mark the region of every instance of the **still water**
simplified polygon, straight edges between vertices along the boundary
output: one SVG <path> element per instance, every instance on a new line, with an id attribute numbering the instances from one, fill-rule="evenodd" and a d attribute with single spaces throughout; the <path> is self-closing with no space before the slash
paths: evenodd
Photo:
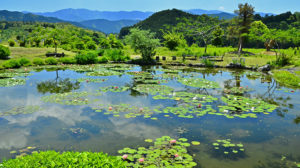
<path id="1" fill-rule="evenodd" d="M 217 101 L 205 103 L 218 111 L 218 106 L 225 104 L 220 99 L 228 94 L 223 91 L 234 87 L 246 87 L 254 89 L 240 96 L 252 99 L 256 98 L 278 106 L 273 112 L 257 114 L 257 118 L 243 117 L 228 118 L 223 115 L 212 115 L 208 114 L 186 118 L 170 113 L 168 117 L 160 113 L 154 113 L 149 119 L 142 116 L 127 118 L 121 115 L 105 114 L 94 109 L 100 106 L 110 106 L 122 104 L 128 104 L 139 108 L 152 109 L 158 106 L 162 109 L 166 107 L 178 107 L 179 100 L 161 99 L 154 99 L 155 94 L 153 95 L 136 91 L 134 87 L 144 81 L 135 81 L 132 75 L 125 73 L 133 71 L 145 71 L 150 72 L 153 78 L 169 71 L 161 70 L 166 67 L 155 66 L 148 67 L 132 66 L 130 70 L 114 69 L 122 75 L 104 76 L 91 76 L 88 78 L 103 79 L 101 83 L 93 83 L 89 79 L 79 82 L 75 79 L 86 78 L 87 73 L 69 70 L 41 69 L 31 71 L 25 85 L 9 87 L 0 87 L 0 113 L 4 113 L 16 107 L 23 107 L 34 106 L 39 108 L 34 113 L 0 116 L 0 160 L 14 158 L 17 154 L 10 151 L 29 152 L 31 146 L 34 150 L 79 151 L 103 152 L 118 156 L 118 150 L 128 147 L 135 148 L 139 146 L 150 146 L 144 140 L 149 138 L 154 139 L 167 135 L 173 138 L 186 138 L 190 141 L 198 141 L 202 143 L 198 146 L 191 145 L 188 149 L 189 153 L 193 155 L 198 167 L 209 168 L 232 168 L 295 167 L 295 162 L 300 163 L 300 91 L 281 86 L 269 76 L 261 75 L 254 77 L 249 77 L 249 71 L 235 71 L 220 69 L 182 69 L 170 73 L 180 75 L 184 78 L 204 78 L 218 83 L 221 88 L 200 88 L 188 86 L 178 82 L 177 78 L 158 79 L 159 83 L 154 84 L 169 86 L 173 89 L 172 93 L 181 91 L 216 97 Z M 129 89 L 122 92 L 104 92 L 89 97 L 92 101 L 78 105 L 69 105 L 42 101 L 42 97 L 65 92 L 81 92 L 98 93 L 99 89 L 108 86 L 119 87 L 125 86 Z M 216 151 L 212 144 L 221 139 L 229 139 L 235 143 L 242 143 L 245 150 L 243 154 L 233 158 Z"/>

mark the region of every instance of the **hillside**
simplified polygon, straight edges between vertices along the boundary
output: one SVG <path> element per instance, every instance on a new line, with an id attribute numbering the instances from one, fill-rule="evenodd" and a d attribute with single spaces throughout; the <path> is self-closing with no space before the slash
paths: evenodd
<path id="1" fill-rule="evenodd" d="M 208 14 L 208 16 L 216 17 L 220 19 L 228 20 L 233 18 L 237 15 L 234 14 L 223 12 L 216 14 Z"/>
<path id="2" fill-rule="evenodd" d="M 185 18 L 183 17 L 192 18 L 196 18 L 199 16 L 191 14 L 190 14 L 177 9 L 173 9 L 171 10 L 165 10 L 154 14 L 145 20 L 138 23 L 133 26 L 127 27 L 122 28 L 120 32 L 119 37 L 122 38 L 129 33 L 129 29 L 135 27 L 139 27 L 140 29 L 149 30 L 156 33 L 156 35 L 158 38 L 162 38 L 162 34 L 161 29 L 164 29 L 164 25 L 168 25 L 175 26 L 180 21 L 176 18 Z"/>
<path id="3" fill-rule="evenodd" d="M 125 20 L 111 21 L 103 19 L 98 19 L 94 20 L 89 20 L 80 22 L 80 24 L 81 24 L 86 27 L 90 29 L 99 31 L 103 32 L 107 34 L 112 33 L 119 33 L 122 28 L 127 26 L 131 26 L 139 22 L 138 20 Z"/>
<path id="4" fill-rule="evenodd" d="M 96 11 L 85 9 L 73 9 L 69 8 L 71 9 L 63 9 L 58 11 L 52 12 L 38 13 L 34 13 L 36 14 L 49 17 L 55 17 L 64 20 L 69 21 L 80 22 L 88 20 L 103 19 L 114 21 L 123 20 L 143 20 L 147 18 L 154 13 L 152 12 L 132 11 Z"/>
<path id="5" fill-rule="evenodd" d="M 46 17 L 33 14 L 29 13 L 25 14 L 21 12 L 13 12 L 5 10 L 1 10 L 0 13 L 0 21 L 15 21 L 32 22 L 47 22 L 52 23 L 63 22 L 65 21 L 52 17 Z"/>

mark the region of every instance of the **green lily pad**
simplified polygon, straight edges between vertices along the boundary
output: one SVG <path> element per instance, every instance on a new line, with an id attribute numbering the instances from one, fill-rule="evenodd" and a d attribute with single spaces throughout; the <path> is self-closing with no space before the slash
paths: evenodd
<path id="1" fill-rule="evenodd" d="M 196 146 L 201 144 L 199 143 L 201 142 L 196 141 L 192 141 L 191 144 Z"/>
<path id="2" fill-rule="evenodd" d="M 7 116 L 15 115 L 24 114 L 31 114 L 41 110 L 42 109 L 38 106 L 22 106 L 18 107 L 15 107 L 11 109 L 8 111 L 4 112 L 0 112 L 0 117 Z"/>
<path id="3" fill-rule="evenodd" d="M 87 92 L 70 92 L 66 93 L 60 93 L 47 96 L 44 96 L 40 99 L 45 102 L 56 103 L 64 105 L 85 105 L 90 103 L 90 100 L 86 97 L 91 94 Z"/>
<path id="4" fill-rule="evenodd" d="M 26 79 L 20 78 L 1 78 L 0 81 L 0 87 L 11 87 L 15 86 L 24 85 L 26 84 Z"/>
<path id="5" fill-rule="evenodd" d="M 130 87 L 122 86 L 121 87 L 117 86 L 109 86 L 107 87 L 101 87 L 100 90 L 102 92 L 109 92 L 107 91 L 114 92 L 123 92 L 128 90 L 129 88 L 130 90 Z"/>
<path id="6" fill-rule="evenodd" d="M 137 91 L 142 93 L 146 93 L 154 95 L 159 94 L 163 95 L 167 95 L 171 93 L 174 89 L 168 86 L 164 85 L 147 84 L 139 84 L 141 85 L 136 85 L 133 89 Z"/>
<path id="7" fill-rule="evenodd" d="M 220 87 L 218 83 L 216 82 L 211 81 L 201 78 L 179 78 L 178 81 L 179 82 L 185 85 L 193 87 L 202 88 L 206 88 L 208 89 L 213 88 L 218 88 Z"/>

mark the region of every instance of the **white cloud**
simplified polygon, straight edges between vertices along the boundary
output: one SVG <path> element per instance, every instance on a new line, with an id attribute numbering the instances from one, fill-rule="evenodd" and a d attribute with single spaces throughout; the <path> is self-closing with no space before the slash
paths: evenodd
<path id="1" fill-rule="evenodd" d="M 225 10 L 224 6 L 220 6 L 219 9 L 219 10 L 224 11 Z"/>

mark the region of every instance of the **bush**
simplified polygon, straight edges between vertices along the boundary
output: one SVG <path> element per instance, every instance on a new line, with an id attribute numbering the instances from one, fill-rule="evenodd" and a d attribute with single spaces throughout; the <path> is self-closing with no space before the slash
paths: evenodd
<path id="1" fill-rule="evenodd" d="M 11 53 L 8 47 L 7 47 L 0 45 L 0 59 L 7 59 L 8 57 Z"/>
<path id="2" fill-rule="evenodd" d="M 14 47 L 16 44 L 17 43 L 13 40 L 8 40 L 9 45 L 10 47 Z"/>
<path id="3" fill-rule="evenodd" d="M 62 57 L 64 58 L 60 58 L 59 61 L 60 62 L 64 64 L 75 64 L 76 62 L 77 61 L 73 58 L 69 57 Z"/>
<path id="4" fill-rule="evenodd" d="M 299 87 L 300 87 L 300 78 L 297 76 L 288 71 L 275 71 L 274 73 L 274 77 L 276 80 L 277 81 L 282 84 L 286 86 Z"/>
<path id="5" fill-rule="evenodd" d="M 81 52 L 81 53 L 76 55 L 75 58 L 75 59 L 77 63 L 82 65 L 87 64 L 93 64 L 97 63 L 97 58 L 98 56 L 96 52 Z"/>
<path id="6" fill-rule="evenodd" d="M 101 63 L 107 63 L 108 61 L 109 60 L 105 57 L 101 57 L 97 59 L 99 60 L 96 62 Z"/>
<path id="7" fill-rule="evenodd" d="M 18 60 L 21 66 L 30 66 L 31 65 L 31 61 L 29 59 L 25 58 L 21 58 Z"/>
<path id="8" fill-rule="evenodd" d="M 207 67 L 213 67 L 214 66 L 214 62 L 213 62 L 208 59 L 202 59 L 202 63 Z"/>
<path id="9" fill-rule="evenodd" d="M 95 42 L 93 41 L 88 41 L 86 44 L 87 49 L 92 50 L 96 50 L 97 48 L 97 46 Z"/>
<path id="10" fill-rule="evenodd" d="M 119 49 L 108 49 L 110 50 L 106 50 L 104 56 L 108 58 L 109 60 L 114 61 L 126 61 L 130 59 L 130 57 L 124 53 L 125 52 Z"/>
<path id="11" fill-rule="evenodd" d="M 110 156 L 106 154 L 101 153 L 83 152 L 68 152 L 60 153 L 53 151 L 45 151 L 47 152 L 34 153 L 34 154 L 15 159 L 11 159 L 3 162 L 3 167 L 8 168 L 19 168 L 23 167 L 24 168 L 28 167 L 32 168 L 49 167 L 93 167 L 110 168 L 112 167 L 125 168 L 126 162 L 122 161 L 122 159 L 114 156 Z M 1 163 L 0 166 L 1 168 Z"/>
<path id="12" fill-rule="evenodd" d="M 39 58 L 34 58 L 33 60 L 33 64 L 36 65 L 45 65 L 45 63 L 43 59 Z"/>
<path id="13" fill-rule="evenodd" d="M 9 60 L 4 62 L 2 65 L 4 68 L 17 68 L 21 67 L 21 65 L 18 60 L 12 59 L 14 60 Z"/>
<path id="14" fill-rule="evenodd" d="M 45 59 L 45 63 L 49 65 L 57 65 L 58 63 L 57 59 L 50 57 Z"/>

